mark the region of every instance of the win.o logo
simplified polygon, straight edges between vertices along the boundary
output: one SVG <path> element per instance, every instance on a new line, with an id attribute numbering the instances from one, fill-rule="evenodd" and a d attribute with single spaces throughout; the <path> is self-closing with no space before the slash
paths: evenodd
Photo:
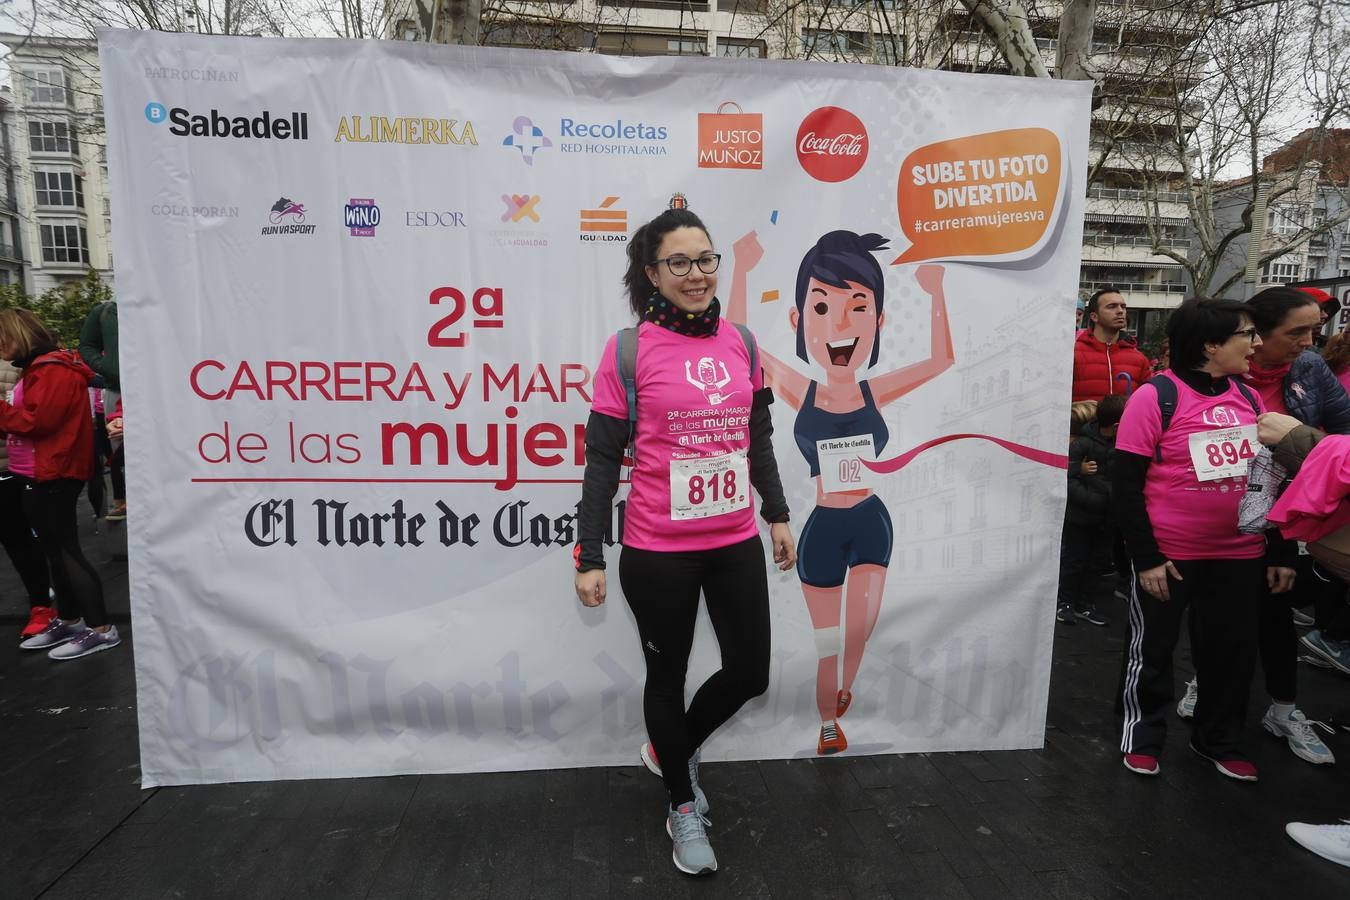
<path id="1" fill-rule="evenodd" d="M 167 117 L 167 111 L 165 106 L 157 102 L 150 102 L 145 108 L 145 115 L 148 121 L 154 124 L 162 123 Z"/>

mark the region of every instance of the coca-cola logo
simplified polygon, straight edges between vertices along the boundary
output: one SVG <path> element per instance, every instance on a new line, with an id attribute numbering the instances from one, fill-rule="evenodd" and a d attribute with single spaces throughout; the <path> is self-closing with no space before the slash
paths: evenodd
<path id="1" fill-rule="evenodd" d="M 832 183 L 845 181 L 860 171 L 868 155 L 868 135 L 862 121 L 852 113 L 839 107 L 828 106 L 816 109 L 803 120 L 797 132 L 797 157 L 802 168 L 815 179 Z"/>

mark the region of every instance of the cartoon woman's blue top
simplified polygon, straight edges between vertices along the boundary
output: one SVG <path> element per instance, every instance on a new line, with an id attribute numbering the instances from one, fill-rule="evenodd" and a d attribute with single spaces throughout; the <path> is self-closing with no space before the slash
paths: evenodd
<path id="1" fill-rule="evenodd" d="M 879 456 L 889 438 L 888 429 L 876 404 L 866 380 L 859 383 L 864 402 L 862 407 L 846 413 L 834 413 L 815 407 L 816 383 L 813 379 L 806 393 L 794 425 L 794 437 L 801 453 L 808 463 L 812 477 L 821 475 L 816 442 L 827 439 L 872 434 L 875 451 Z"/>

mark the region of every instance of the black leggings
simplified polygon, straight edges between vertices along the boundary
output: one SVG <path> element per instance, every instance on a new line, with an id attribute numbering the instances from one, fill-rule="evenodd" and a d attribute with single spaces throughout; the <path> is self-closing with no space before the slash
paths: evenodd
<path id="1" fill-rule="evenodd" d="M 85 483 L 76 479 L 61 479 L 39 482 L 16 475 L 21 487 L 22 506 L 35 532 L 50 569 L 57 595 L 57 609 L 61 618 L 69 620 L 83 618 L 89 627 L 98 627 L 108 624 L 101 582 L 96 571 L 83 554 L 79 542 L 76 518 L 76 505 Z"/>
<path id="2" fill-rule="evenodd" d="M 673 807 L 693 799 L 686 762 L 705 740 L 748 701 L 767 690 L 770 658 L 770 631 L 765 550 L 758 536 L 727 547 L 693 552 L 659 552 L 623 547 L 619 565 L 620 583 L 637 623 L 647 668 L 644 696 L 644 714 L 648 735 L 656 751 Z M 722 667 L 699 688 L 685 712 L 685 679 L 702 589 L 709 616 L 720 647 Z"/>
<path id="3" fill-rule="evenodd" d="M 30 524 L 22 503 L 20 479 L 6 472 L 0 475 L 0 542 L 21 578 L 28 596 L 30 606 L 50 606 L 49 592 L 51 585 L 47 562 Z"/>

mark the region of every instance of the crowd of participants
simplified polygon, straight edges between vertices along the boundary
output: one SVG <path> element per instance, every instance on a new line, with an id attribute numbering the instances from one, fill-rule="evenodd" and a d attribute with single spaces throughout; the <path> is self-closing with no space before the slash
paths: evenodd
<path id="1" fill-rule="evenodd" d="M 1246 302 L 1191 297 L 1171 314 L 1160 359 L 1150 360 L 1126 334 L 1127 301 L 1116 290 L 1100 290 L 1084 303 L 1075 343 L 1072 421 L 1057 619 L 1063 625 L 1110 623 L 1097 598 L 1108 594 L 1101 579 L 1113 576 L 1127 634 L 1116 698 L 1123 766 L 1142 777 L 1159 775 L 1170 716 L 1190 721 L 1189 748 L 1230 779 L 1255 783 L 1259 775 L 1249 753 L 1248 704 L 1259 663 L 1268 704 L 1259 721 L 1261 730 L 1285 742 L 1294 756 L 1311 765 L 1332 766 L 1336 758 L 1321 736 L 1336 729 L 1305 713 L 1298 702 L 1299 661 L 1350 676 L 1350 533 L 1350 465 L 1350 350 L 1350 337 L 1325 338 L 1326 322 L 1339 310 L 1336 300 L 1318 289 L 1283 287 L 1265 289 Z M 1289 824 L 1290 837 L 1328 859 L 1350 866 L 1350 825 Z M 1173 662 L 1184 626 L 1195 674 L 1178 697 Z"/>
<path id="2" fill-rule="evenodd" d="M 100 575 L 82 551 L 78 521 L 81 494 L 86 494 L 94 519 L 117 522 L 127 518 L 122 442 L 123 422 L 119 383 L 116 303 L 109 301 L 91 309 L 83 325 L 78 350 L 63 348 L 57 334 L 32 311 L 15 308 L 0 310 L 0 432 L 5 433 L 0 455 L 0 540 L 28 595 L 29 617 L 19 635 L 21 649 L 45 651 L 52 660 L 73 660 L 119 646 L 122 638 L 108 617 Z"/>

